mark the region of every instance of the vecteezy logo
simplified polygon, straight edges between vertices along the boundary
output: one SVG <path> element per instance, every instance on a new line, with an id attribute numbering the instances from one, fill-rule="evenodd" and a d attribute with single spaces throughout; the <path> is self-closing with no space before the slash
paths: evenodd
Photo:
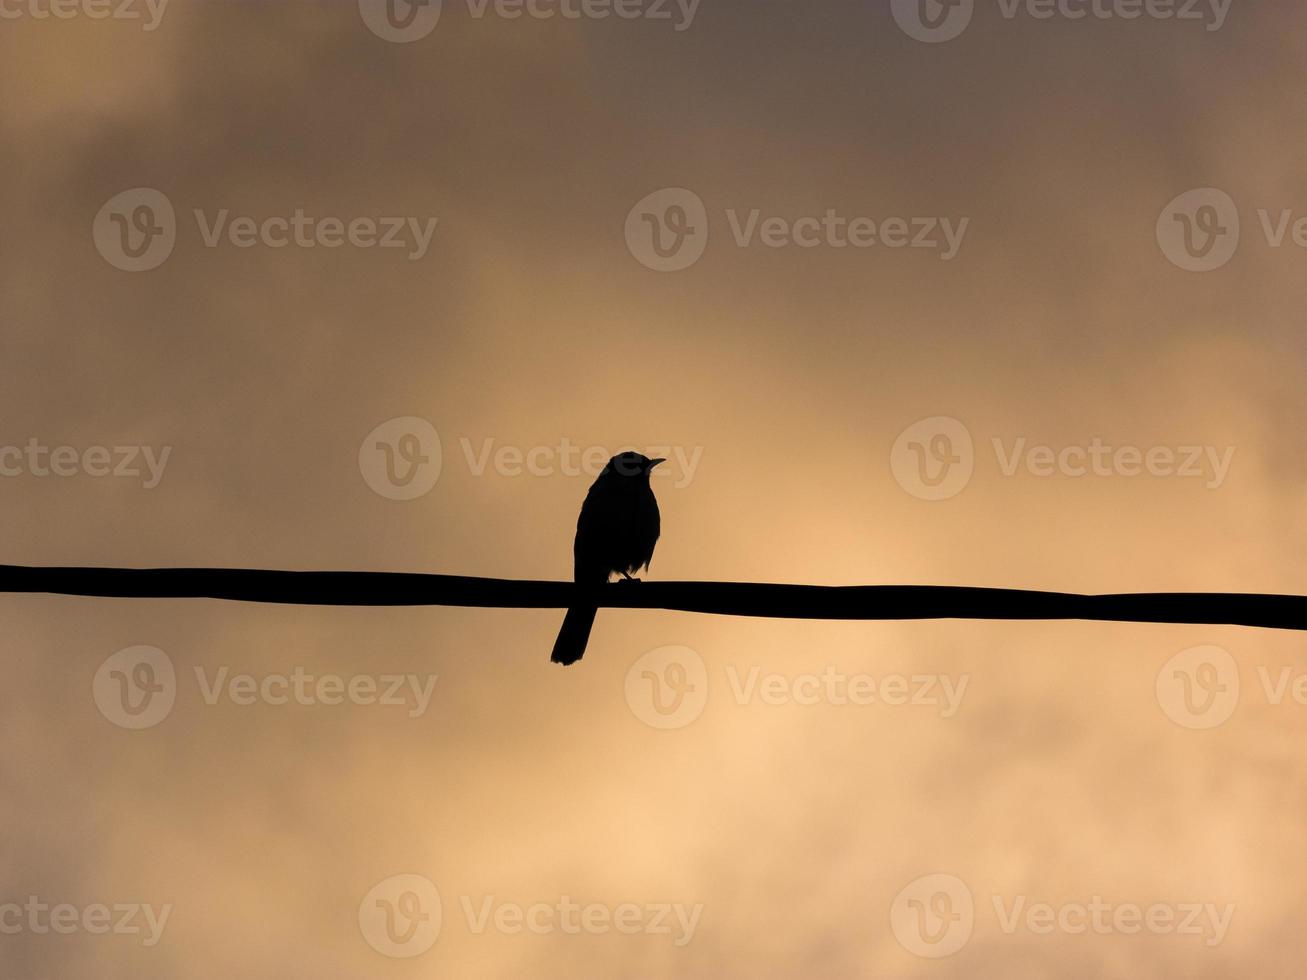
<path id="1" fill-rule="evenodd" d="M 177 688 L 174 666 L 165 652 L 155 647 L 142 645 L 123 649 L 109 657 L 97 670 L 92 685 L 93 698 L 101 714 L 112 723 L 126 729 L 140 730 L 155 727 L 169 715 L 175 703 Z"/>
<path id="2" fill-rule="evenodd" d="M 974 0 L 891 0 L 891 8 L 894 19 L 905 33 L 916 40 L 928 43 L 946 42 L 959 36 L 970 24 L 974 11 Z"/>
<path id="3" fill-rule="evenodd" d="M 367 943 L 376 951 L 388 957 L 400 959 L 416 957 L 428 951 L 439 937 L 442 919 L 441 899 L 436 886 L 428 879 L 418 874 L 400 874 L 385 879 L 374 886 L 359 904 L 358 917 L 360 930 Z"/>
<path id="4" fill-rule="evenodd" d="M 896 480 L 905 491 L 922 500 L 939 501 L 954 497 L 966 488 L 974 472 L 974 446 L 969 430 L 958 420 L 946 417 L 934 417 L 919 421 L 905 429 L 897 438 L 891 451 L 891 468 Z"/>
<path id="5" fill-rule="evenodd" d="M 955 876 L 947 874 L 930 874 L 916 879 L 903 888 L 894 899 L 890 913 L 891 928 L 899 944 L 910 953 L 925 958 L 943 958 L 958 952 L 970 939 L 974 926 L 974 905 L 972 895 L 967 885 Z"/>
<path id="6" fill-rule="evenodd" d="M 626 219 L 625 238 L 631 254 L 644 266 L 658 272 L 672 272 L 684 270 L 697 262 L 702 256 L 708 244 L 709 228 L 707 210 L 701 198 L 693 192 L 683 188 L 666 188 L 646 196 L 632 208 Z"/>
<path id="7" fill-rule="evenodd" d="M 1201 188 L 1186 192 L 1169 203 L 1159 217 L 1156 229 L 1157 240 L 1164 255 L 1179 268 L 1192 272 L 1209 272 L 1225 266 L 1233 257 L 1239 244 L 1241 227 L 1237 205 L 1226 192 L 1214 188 Z"/>
<path id="8" fill-rule="evenodd" d="M 430 492 L 439 478 L 442 460 L 440 438 L 432 424 L 422 418 L 402 417 L 387 421 L 370 432 L 360 445 L 358 457 L 359 469 L 365 481 L 376 493 L 391 500 L 404 501 L 416 499 Z"/>
<path id="9" fill-rule="evenodd" d="M 655 729 L 668 730 L 684 728 L 699 718 L 706 706 L 708 694 L 708 676 L 703 660 L 693 649 L 683 646 L 665 646 L 650 651 L 639 658 L 627 673 L 625 681 L 625 697 L 632 711 L 638 719 Z"/>
<path id="10" fill-rule="evenodd" d="M 130 272 L 145 272 L 156 268 L 168 259 L 175 247 L 177 231 L 175 211 L 169 199 L 160 191 L 149 188 L 137 188 L 114 195 L 100 210 L 93 223 L 93 240 L 101 256 L 117 269 Z"/>
<path id="11" fill-rule="evenodd" d="M 396 43 L 411 43 L 427 37 L 435 28 L 442 13 L 442 0 L 359 0 L 359 10 L 364 22 L 373 33 L 384 40 Z"/>
<path id="12" fill-rule="evenodd" d="M 1198 730 L 1215 728 L 1229 719 L 1237 706 L 1240 695 L 1240 679 L 1237 665 L 1228 651 L 1213 645 L 1201 645 L 1184 650 L 1165 663 L 1156 677 L 1156 693 L 1158 702 L 1167 717 L 1182 727 Z"/>

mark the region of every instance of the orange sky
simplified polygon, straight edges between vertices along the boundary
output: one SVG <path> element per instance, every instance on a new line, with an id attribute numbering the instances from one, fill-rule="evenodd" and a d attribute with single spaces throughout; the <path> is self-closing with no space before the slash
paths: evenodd
<path id="1" fill-rule="evenodd" d="M 102 20 L 81 0 L 48 18 L 48 0 L 0 0 L 0 486 L 6 563 L 341 568 L 565 579 L 577 511 L 598 460 L 629 446 L 672 459 L 654 482 L 664 523 L 650 579 L 986 585 L 1071 591 L 1303 591 L 1307 565 L 1304 345 L 1303 12 L 1264 4 L 1148 4 L 976 0 L 971 18 L 914 37 L 912 3 L 642 2 L 588 6 L 540 0 L 529 8 L 449 0 L 388 39 L 381 0 L 132 3 Z M 1226 628 L 1090 624 L 768 622 L 651 611 L 601 611 L 585 661 L 565 671 L 547 663 L 560 611 L 334 609 L 0 596 L 0 977 L 197 980 L 212 977 L 1292 977 L 1303 959 L 1301 865 L 1307 684 L 1300 636 Z M 136 932 L 114 929 L 118 905 L 140 906 Z M 27 905 L 65 906 L 68 935 Z"/>

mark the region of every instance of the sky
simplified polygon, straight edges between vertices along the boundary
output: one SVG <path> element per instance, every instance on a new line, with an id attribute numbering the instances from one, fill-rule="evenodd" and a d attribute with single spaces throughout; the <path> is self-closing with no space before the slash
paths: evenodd
<path id="1" fill-rule="evenodd" d="M 604 459 L 627 447 L 669 459 L 652 482 L 663 521 L 649 580 L 966 585 L 1087 592 L 1303 592 L 1307 566 L 1307 437 L 1302 426 L 1307 243 L 1304 11 L 1246 0 L 828 0 L 820 5 L 761 0 L 443 0 L 0 0 L 0 490 L 5 564 L 377 570 L 567 580 L 577 510 Z M 1307 856 L 1297 816 L 1307 799 L 1307 647 L 1297 634 L 1244 628 L 1072 622 L 811 622 L 601 609 L 585 660 L 565 670 L 547 662 L 562 611 L 338 608 L 0 595 L 0 976 L 7 978 L 610 978 L 1298 976 L 1307 890 L 1292 872 Z"/>

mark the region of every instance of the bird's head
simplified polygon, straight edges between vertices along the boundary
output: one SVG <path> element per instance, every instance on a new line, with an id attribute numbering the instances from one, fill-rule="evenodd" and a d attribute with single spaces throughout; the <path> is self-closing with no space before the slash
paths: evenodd
<path id="1" fill-rule="evenodd" d="M 651 459 L 635 452 L 625 452 L 611 458 L 604 470 L 603 476 L 637 479 L 647 479 L 652 470 L 666 460 L 662 458 Z"/>

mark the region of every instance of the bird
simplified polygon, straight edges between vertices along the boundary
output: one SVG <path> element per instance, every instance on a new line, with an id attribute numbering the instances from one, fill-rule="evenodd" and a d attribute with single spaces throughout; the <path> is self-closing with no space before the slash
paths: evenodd
<path id="1" fill-rule="evenodd" d="M 611 458 L 589 490 L 578 519 L 574 547 L 574 584 L 586 588 L 596 588 L 607 583 L 611 575 L 620 574 L 624 580 L 638 581 L 631 576 L 641 568 L 648 570 L 661 529 L 658 505 L 650 484 L 651 471 L 666 460 L 662 458 L 651 459 L 635 452 L 625 452 Z M 551 661 L 566 666 L 574 664 L 583 657 L 597 610 L 595 603 L 569 606 L 553 648 Z"/>

